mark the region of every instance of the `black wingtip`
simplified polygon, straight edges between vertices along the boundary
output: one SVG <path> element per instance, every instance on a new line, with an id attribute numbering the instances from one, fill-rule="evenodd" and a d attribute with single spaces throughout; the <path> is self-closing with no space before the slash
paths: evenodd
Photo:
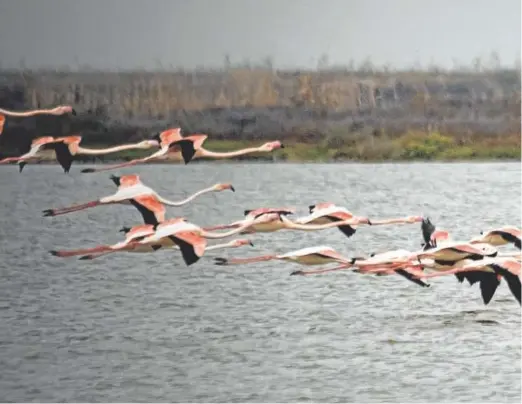
<path id="1" fill-rule="evenodd" d="M 93 168 L 88 168 L 87 169 L 83 169 L 82 168 L 81 173 L 93 173 L 97 171 Z"/>
<path id="2" fill-rule="evenodd" d="M 298 270 L 293 272 L 292 273 L 291 271 L 290 276 L 303 275 L 304 275 L 304 272 L 302 270 Z"/>
<path id="3" fill-rule="evenodd" d="M 86 256 L 82 256 L 78 259 L 81 260 L 90 260 L 92 259 L 92 255 L 84 255 Z"/>
<path id="4" fill-rule="evenodd" d="M 131 229 L 130 227 L 123 227 L 118 231 L 124 233 L 128 233 Z"/>
<path id="5" fill-rule="evenodd" d="M 112 173 L 109 178 L 109 179 L 115 183 L 115 185 L 119 186 L 120 184 L 120 177 L 113 175 Z"/>
<path id="6" fill-rule="evenodd" d="M 19 163 L 19 172 L 20 174 L 23 170 L 23 169 L 27 164 L 27 163 L 22 161 L 22 162 Z"/>
<path id="7" fill-rule="evenodd" d="M 52 209 L 49 209 L 42 211 L 44 217 L 54 216 L 54 211 Z"/>
<path id="8" fill-rule="evenodd" d="M 54 256 L 58 256 L 58 251 L 54 250 L 50 250 L 49 253 Z"/>
<path id="9" fill-rule="evenodd" d="M 218 257 L 214 258 L 214 264 L 217 265 L 227 265 L 228 263 L 228 259 L 221 257 Z"/>

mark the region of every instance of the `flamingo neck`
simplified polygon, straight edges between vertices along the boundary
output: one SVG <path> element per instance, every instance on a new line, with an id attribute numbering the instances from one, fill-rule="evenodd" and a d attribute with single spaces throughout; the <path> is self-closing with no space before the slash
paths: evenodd
<path id="1" fill-rule="evenodd" d="M 101 149 L 93 149 L 78 147 L 77 154 L 92 155 L 99 155 L 113 153 L 126 150 L 141 149 L 142 147 L 137 144 L 127 144 Z"/>
<path id="2" fill-rule="evenodd" d="M 196 192 L 185 199 L 177 202 L 171 201 L 158 196 L 159 201 L 167 205 L 172 206 L 180 206 L 184 205 L 198 197 L 206 193 L 208 193 L 214 191 L 214 187 L 210 187 Z"/>
<path id="3" fill-rule="evenodd" d="M 28 117 L 37 115 L 48 114 L 52 114 L 51 110 L 45 109 L 40 109 L 22 112 L 18 112 L 6 110 L 0 108 L 0 114 L 13 117 Z"/>
<path id="4" fill-rule="evenodd" d="M 403 218 L 392 218 L 394 219 L 390 219 L 376 220 L 377 221 L 372 220 L 371 222 L 372 226 L 376 225 L 380 225 L 397 224 L 406 223 L 406 220 Z"/>
<path id="5" fill-rule="evenodd" d="M 199 149 L 201 157 L 207 157 L 216 159 L 220 159 L 220 158 L 224 159 L 253 153 L 261 151 L 259 147 L 253 147 L 251 148 L 247 148 L 234 151 L 224 152 L 216 152 L 212 151 L 202 148 Z"/>
<path id="6" fill-rule="evenodd" d="M 251 220 L 246 222 L 240 226 L 234 229 L 227 232 L 222 233 L 210 232 L 205 231 L 201 229 L 200 231 L 200 235 L 205 238 L 212 239 L 219 239 L 228 237 L 237 234 L 251 226 L 254 222 L 255 221 Z"/>
<path id="7" fill-rule="evenodd" d="M 334 227 L 338 227 L 344 225 L 353 225 L 357 224 L 357 221 L 350 220 L 334 222 L 321 225 L 309 225 L 299 224 L 291 221 L 284 216 L 281 216 L 281 220 L 282 220 L 285 228 L 290 229 L 309 231 L 314 231 L 326 229 Z"/>

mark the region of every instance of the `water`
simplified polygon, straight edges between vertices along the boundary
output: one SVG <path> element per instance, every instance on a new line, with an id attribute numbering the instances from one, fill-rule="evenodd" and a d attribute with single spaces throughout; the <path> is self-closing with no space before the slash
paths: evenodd
<path id="1" fill-rule="evenodd" d="M 0 312 L 0 396 L 3 401 L 279 402 L 300 401 L 330 402 L 499 401 L 521 402 L 520 336 L 520 308 L 503 282 L 489 306 L 482 305 L 478 285 L 458 284 L 453 277 L 433 279 L 431 288 L 421 288 L 397 276 L 375 278 L 351 273 L 337 273 L 313 277 L 290 277 L 289 272 L 301 268 L 297 264 L 276 262 L 234 267 L 218 267 L 211 264 L 214 256 L 244 257 L 326 244 L 349 256 L 399 248 L 418 250 L 421 240 L 419 224 L 361 229 L 349 240 L 335 229 L 318 232 L 283 232 L 252 235 L 255 247 L 212 252 L 188 269 L 177 252 L 159 251 L 154 254 L 115 254 L 91 262 L 51 257 L 47 251 L 116 242 L 122 238 L 119 228 L 140 223 L 140 215 L 130 206 L 106 206 L 55 218 L 41 217 L 41 210 L 86 201 L 115 192 L 108 173 L 84 175 L 76 165 L 69 176 L 61 173 L 59 166 L 28 166 L 20 176 L 14 166 L 0 168 L 1 257 Z M 168 198 L 178 199 L 216 182 L 232 182 L 238 191 L 206 195 L 184 208 L 168 208 L 169 216 L 184 215 L 197 224 L 206 226 L 241 219 L 244 209 L 266 206 L 296 206 L 305 214 L 307 205 L 325 200 L 342 204 L 356 214 L 382 218 L 416 214 L 429 215 L 436 224 L 451 231 L 456 239 L 466 239 L 496 225 L 519 224 L 521 165 L 514 163 L 490 164 L 275 165 L 206 164 L 136 167 L 118 173 L 139 173 L 143 181 Z"/>

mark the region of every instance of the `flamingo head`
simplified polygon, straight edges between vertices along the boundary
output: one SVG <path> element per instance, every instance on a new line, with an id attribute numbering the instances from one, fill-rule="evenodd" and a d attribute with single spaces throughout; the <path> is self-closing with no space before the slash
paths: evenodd
<path id="1" fill-rule="evenodd" d="M 156 140 L 144 140 L 140 142 L 136 145 L 141 149 L 149 149 L 155 147 L 159 147 L 159 142 Z"/>
<path id="2" fill-rule="evenodd" d="M 73 115 L 76 115 L 76 112 L 72 106 L 65 105 L 59 106 L 58 106 L 50 110 L 51 114 L 56 115 L 61 115 L 65 114 L 70 113 Z"/>
<path id="3" fill-rule="evenodd" d="M 254 245 L 251 240 L 247 239 L 237 239 L 232 241 L 231 240 L 230 245 L 233 247 L 239 247 L 247 245 L 249 245 L 253 247 Z"/>
<path id="4" fill-rule="evenodd" d="M 421 216 L 409 216 L 404 219 L 404 223 L 419 223 L 423 221 L 425 219 Z"/>
<path id="5" fill-rule="evenodd" d="M 365 217 L 357 217 L 356 219 L 358 224 L 363 224 L 372 225 L 372 224 L 369 218 Z"/>
<path id="6" fill-rule="evenodd" d="M 235 189 L 232 184 L 225 183 L 223 184 L 217 184 L 213 186 L 214 191 L 218 192 L 226 190 L 230 190 L 235 193 Z"/>
<path id="7" fill-rule="evenodd" d="M 273 142 L 268 142 L 259 147 L 259 151 L 266 152 L 270 152 L 277 149 L 284 148 L 284 145 L 279 141 L 271 141 Z"/>

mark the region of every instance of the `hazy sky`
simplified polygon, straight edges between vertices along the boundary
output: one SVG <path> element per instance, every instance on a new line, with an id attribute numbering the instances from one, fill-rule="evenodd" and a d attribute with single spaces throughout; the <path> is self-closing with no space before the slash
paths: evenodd
<path id="1" fill-rule="evenodd" d="M 158 64 L 191 67 L 198 65 L 222 66 L 225 54 L 229 54 L 233 63 L 248 59 L 255 62 L 269 55 L 277 66 L 316 66 L 320 54 L 327 54 L 331 64 L 343 64 L 353 60 L 359 63 L 369 56 L 375 64 L 389 63 L 398 68 L 418 61 L 423 65 L 433 63 L 452 67 L 454 59 L 469 64 L 475 56 L 488 57 L 491 51 L 497 51 L 503 64 L 513 65 L 521 51 L 521 0 L 0 0 L 0 61 L 3 67 L 16 67 L 23 58 L 27 66 L 45 66 L 89 64 L 94 67 L 119 68 L 154 67 Z"/>

